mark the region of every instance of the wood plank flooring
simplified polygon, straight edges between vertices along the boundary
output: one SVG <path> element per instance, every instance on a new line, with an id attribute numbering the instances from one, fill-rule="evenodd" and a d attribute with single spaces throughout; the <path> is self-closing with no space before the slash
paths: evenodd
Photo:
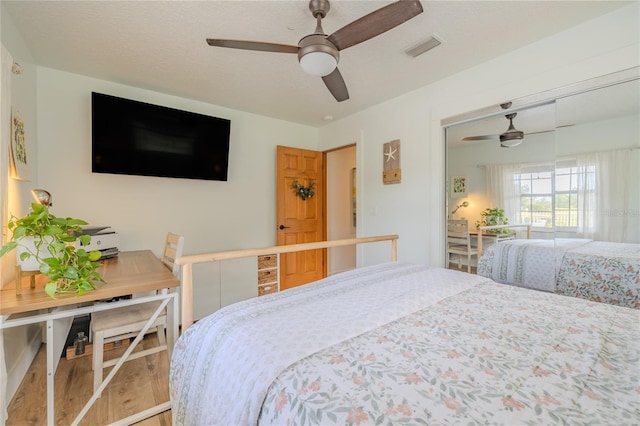
<path id="1" fill-rule="evenodd" d="M 461 265 L 461 267 L 459 269 L 457 262 L 453 263 L 449 263 L 448 269 L 459 270 L 457 271 L 467 272 L 467 266 L 465 265 Z M 471 274 L 477 274 L 477 267 L 475 266 L 471 266 Z"/>
<path id="2" fill-rule="evenodd" d="M 103 425 L 116 421 L 165 401 L 169 400 L 168 381 L 169 369 L 167 353 L 164 351 L 126 362 L 106 388 L 101 397 L 96 401 L 80 424 L 85 425 Z M 69 360 L 62 358 L 58 366 L 55 377 L 55 425 L 70 425 L 93 393 L 93 372 L 91 368 L 91 355 Z M 46 348 L 43 344 L 9 406 L 7 425 L 46 425 Z M 171 410 L 137 423 L 144 426 L 171 426 Z M 157 338 L 155 334 L 149 334 L 135 350 L 157 346 Z M 123 348 L 105 352 L 105 360 L 121 355 L 127 348 Z M 105 378 L 110 369 L 104 369 Z"/>

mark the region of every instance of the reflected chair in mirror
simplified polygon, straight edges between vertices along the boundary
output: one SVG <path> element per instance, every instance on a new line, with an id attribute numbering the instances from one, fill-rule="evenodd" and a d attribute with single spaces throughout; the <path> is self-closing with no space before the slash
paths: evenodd
<path id="1" fill-rule="evenodd" d="M 92 313 L 90 325 L 93 339 L 92 367 L 94 371 L 94 392 L 99 388 L 103 380 L 103 370 L 116 364 L 119 358 L 104 361 L 104 344 L 134 337 L 140 332 L 156 310 L 161 302 L 155 301 Z M 172 272 L 179 279 L 179 265 L 174 261 L 181 256 L 184 243 L 184 237 L 173 233 L 168 233 L 162 254 L 161 260 Z M 166 343 L 165 331 L 166 325 L 166 312 L 162 312 L 158 317 L 147 332 L 151 332 L 155 326 L 157 334 L 158 346 L 131 354 L 127 361 L 165 350 L 171 352 Z"/>
<path id="2" fill-rule="evenodd" d="M 461 262 L 463 257 L 466 256 L 467 260 L 467 272 L 471 272 L 471 256 L 477 256 L 478 252 L 477 249 L 471 246 L 471 237 L 469 233 L 469 225 L 467 220 L 448 220 L 447 233 L 447 269 L 451 260 L 451 255 L 453 254 L 457 255 L 458 265 L 458 269 L 461 269 Z"/>

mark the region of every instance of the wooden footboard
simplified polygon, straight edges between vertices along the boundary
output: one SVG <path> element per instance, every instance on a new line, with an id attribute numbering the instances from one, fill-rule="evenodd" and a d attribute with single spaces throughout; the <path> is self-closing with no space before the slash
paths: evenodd
<path id="1" fill-rule="evenodd" d="M 183 333 L 193 322 L 193 265 L 200 263 L 207 263 L 240 258 L 253 257 L 264 255 L 276 254 L 278 259 L 277 264 L 278 266 L 280 254 L 309 250 L 355 245 L 366 243 L 389 241 L 391 242 L 391 261 L 397 261 L 397 243 L 398 235 L 385 235 L 379 236 L 347 239 L 277 246 L 253 249 L 248 249 L 218 252 L 184 256 L 176 259 L 176 264 L 180 265 L 182 269 L 181 277 L 182 296 L 181 303 L 181 324 Z"/>

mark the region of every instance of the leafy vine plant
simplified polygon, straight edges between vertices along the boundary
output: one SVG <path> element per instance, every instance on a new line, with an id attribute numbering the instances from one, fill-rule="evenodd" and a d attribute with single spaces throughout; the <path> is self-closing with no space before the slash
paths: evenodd
<path id="1" fill-rule="evenodd" d="M 296 180 L 295 179 L 292 183 L 290 188 L 294 190 L 294 193 L 298 196 L 303 200 L 313 197 L 315 193 L 314 187 L 316 182 L 310 181 L 309 186 L 305 187 Z"/>
<path id="2" fill-rule="evenodd" d="M 507 225 L 509 221 L 505 214 L 504 209 L 498 208 L 488 208 L 480 213 L 481 219 L 476 222 L 476 227 L 484 226 Z M 493 229 L 488 231 L 488 233 L 499 234 L 507 234 L 512 231 L 509 229 Z"/>
<path id="3" fill-rule="evenodd" d="M 50 280 L 43 286 L 46 294 L 53 298 L 58 294 L 73 293 L 80 296 L 86 292 L 97 288 L 96 283 L 104 282 L 97 270 L 100 265 L 101 253 L 96 250 L 88 251 L 81 247 L 90 244 L 91 236 L 82 234 L 82 225 L 87 225 L 86 221 L 80 219 L 55 217 L 45 206 L 33 202 L 30 213 L 20 219 L 12 215 L 7 227 L 12 233 L 12 238 L 0 248 L 0 258 L 20 246 L 25 249 L 20 255 L 19 260 L 25 261 L 33 256 L 37 261 L 40 272 Z M 26 244 L 28 239 L 32 239 L 32 244 Z"/>

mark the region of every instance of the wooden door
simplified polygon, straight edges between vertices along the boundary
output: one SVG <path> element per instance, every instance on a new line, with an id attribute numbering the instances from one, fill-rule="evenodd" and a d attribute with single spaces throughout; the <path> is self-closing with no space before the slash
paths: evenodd
<path id="1" fill-rule="evenodd" d="M 322 152 L 301 149 L 282 146 L 277 146 L 277 245 L 283 245 L 321 241 L 326 239 L 324 214 L 325 198 L 324 157 Z M 280 259 L 280 289 L 282 290 L 320 279 L 326 276 L 326 248 L 295 253 L 281 254 Z M 307 188 L 313 185 L 314 195 L 304 200 L 292 188 L 294 181 Z"/>

